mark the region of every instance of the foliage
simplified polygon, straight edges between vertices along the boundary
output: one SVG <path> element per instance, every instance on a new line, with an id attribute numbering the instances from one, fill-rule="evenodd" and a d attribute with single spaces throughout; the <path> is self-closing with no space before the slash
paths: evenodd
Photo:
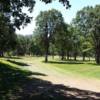
<path id="1" fill-rule="evenodd" d="M 59 2 L 60 2 L 67 8 L 71 7 L 69 0 L 59 0 Z M 47 4 L 48 3 L 50 3 L 55 0 L 39 0 L 45 2 Z"/>
<path id="2" fill-rule="evenodd" d="M 94 43 L 93 46 L 94 44 L 95 50 L 96 61 L 99 65 L 100 61 L 100 52 L 99 54 L 100 50 L 100 37 L 99 39 L 100 35 L 99 32 L 100 32 L 99 28 L 100 30 L 100 24 L 99 26 L 100 22 L 100 5 L 96 5 L 98 6 L 93 7 L 95 8 L 91 7 L 86 7 L 79 11 L 76 16 L 76 20 L 75 18 L 74 21 L 75 24 L 83 34 L 85 38 L 89 35 L 91 36 Z"/>
<path id="3" fill-rule="evenodd" d="M 30 17 L 27 13 L 23 11 L 23 8 L 27 8 L 27 11 L 31 13 L 32 12 L 36 2 L 36 0 L 7 0 L 7 1 L 5 0 L 1 0 L 0 3 L 0 12 L 2 12 L 4 16 L 5 15 L 9 20 L 11 24 L 12 22 L 13 26 L 14 26 L 19 29 L 20 29 L 21 24 L 22 25 L 27 25 L 25 24 L 30 23 L 32 17 Z M 66 8 L 70 7 L 69 1 L 67 0 L 59 0 L 59 2 L 63 3 L 66 7 Z M 45 2 L 46 3 L 50 3 L 54 0 L 39 0 Z"/>
<path id="4" fill-rule="evenodd" d="M 49 52 L 50 42 L 54 42 L 53 41 L 55 37 L 55 34 L 59 31 L 59 27 L 61 26 L 63 22 L 63 19 L 62 14 L 58 11 L 53 9 L 51 10 L 42 12 L 37 16 L 36 20 L 36 24 L 37 26 L 35 32 L 34 33 L 35 35 L 36 33 L 35 38 L 37 38 L 38 43 L 42 46 L 43 49 L 44 47 L 45 56 L 45 60 L 47 63 L 47 57 Z"/>
<path id="5" fill-rule="evenodd" d="M 56 31 L 57 33 L 55 35 L 55 45 L 57 49 L 59 55 L 61 55 L 61 59 L 64 60 L 66 55 L 66 51 L 70 51 L 69 50 L 71 47 L 71 36 L 70 38 L 71 34 L 68 29 L 69 28 L 69 24 L 68 26 L 67 24 L 63 22 L 59 27 L 60 28 Z"/>
<path id="6" fill-rule="evenodd" d="M 16 36 L 15 31 L 12 25 L 9 23 L 7 18 L 5 17 L 0 13 L 0 53 L 1 51 L 0 55 L 4 55 L 2 53 L 6 51 L 10 51 L 14 49 L 16 45 Z"/>
<path id="7" fill-rule="evenodd" d="M 19 55 L 30 54 L 30 50 L 32 43 L 31 45 L 32 41 L 32 37 L 31 36 L 27 36 L 17 35 L 17 44 L 16 48 L 18 56 Z"/>

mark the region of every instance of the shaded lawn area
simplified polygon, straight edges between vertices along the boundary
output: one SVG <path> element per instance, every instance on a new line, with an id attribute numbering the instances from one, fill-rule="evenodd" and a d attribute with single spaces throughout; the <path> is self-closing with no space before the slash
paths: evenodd
<path id="1" fill-rule="evenodd" d="M 10 56 L 6 57 L 2 57 L 4 58 L 9 59 L 23 59 L 21 57 L 15 56 L 8 57 Z"/>
<path id="2" fill-rule="evenodd" d="M 31 76 L 37 75 L 46 76 L 45 74 L 36 72 L 32 72 L 20 69 L 14 66 L 14 65 L 7 62 L 6 63 L 2 62 L 0 62 L 0 100 L 99 100 L 100 98 L 100 93 L 90 92 L 92 91 L 85 91 L 74 88 L 67 87 L 63 85 L 60 84 L 58 85 L 50 83 L 52 82 L 46 81 L 32 77 Z"/>
<path id="3" fill-rule="evenodd" d="M 63 73 L 70 72 L 73 74 L 79 75 L 85 77 L 95 78 L 100 79 L 100 65 L 98 65 L 93 61 L 84 61 L 86 62 L 80 61 L 49 61 L 48 64 L 53 65 L 53 67 L 59 68 Z"/>
<path id="4" fill-rule="evenodd" d="M 29 65 L 25 63 L 12 60 L 8 59 L 10 60 L 6 60 L 9 62 L 15 64 L 19 66 L 29 66 Z"/>

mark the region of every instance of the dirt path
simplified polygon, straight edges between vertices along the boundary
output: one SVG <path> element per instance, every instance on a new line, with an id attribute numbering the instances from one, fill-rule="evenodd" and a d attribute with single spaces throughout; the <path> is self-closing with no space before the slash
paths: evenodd
<path id="1" fill-rule="evenodd" d="M 47 65 L 40 62 L 34 61 L 33 62 L 28 60 L 27 61 L 27 62 L 30 66 L 27 67 L 28 69 L 35 72 L 39 72 L 44 74 L 47 76 L 35 76 L 33 77 L 39 78 L 45 80 L 47 80 L 55 84 L 63 84 L 63 85 L 72 87 L 84 90 L 88 90 L 96 92 L 100 92 L 100 80 L 96 79 L 90 79 L 77 76 L 74 75 L 74 76 L 69 72 L 65 74 L 62 74 L 60 69 L 55 67 L 52 69 L 52 67 L 51 69 L 52 65 L 45 66 Z"/>

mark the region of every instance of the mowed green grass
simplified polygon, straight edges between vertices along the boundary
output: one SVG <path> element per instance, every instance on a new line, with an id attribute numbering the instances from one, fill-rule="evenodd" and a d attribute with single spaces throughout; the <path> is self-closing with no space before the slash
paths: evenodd
<path id="1" fill-rule="evenodd" d="M 53 67 L 51 68 L 55 67 L 60 69 L 63 74 L 69 73 L 68 72 L 73 74 L 74 75 L 78 75 L 84 77 L 95 78 L 100 79 L 100 65 L 98 65 L 94 62 L 96 61 L 85 61 L 85 62 L 78 60 L 80 61 L 63 61 L 51 60 L 51 58 L 48 64 L 52 65 Z"/>
<path id="2" fill-rule="evenodd" d="M 55 57 L 55 59 L 52 59 L 52 57 L 49 57 L 49 61 L 48 63 L 44 63 L 44 57 L 31 57 L 33 58 L 29 58 L 31 62 L 36 62 L 40 66 L 44 68 L 45 68 L 44 66 L 48 67 L 49 69 L 53 69 L 57 71 L 61 74 L 61 73 L 65 75 L 68 75 L 69 74 L 73 76 L 74 75 L 82 77 L 93 78 L 100 79 L 100 65 L 97 65 L 94 60 L 95 59 L 91 59 L 91 61 L 87 61 L 89 60 L 87 58 L 86 61 L 84 61 L 83 63 L 82 58 L 78 58 L 78 60 L 76 61 L 71 60 L 73 61 L 63 61 L 59 60 L 59 57 Z M 24 61 L 28 59 L 26 57 Z"/>

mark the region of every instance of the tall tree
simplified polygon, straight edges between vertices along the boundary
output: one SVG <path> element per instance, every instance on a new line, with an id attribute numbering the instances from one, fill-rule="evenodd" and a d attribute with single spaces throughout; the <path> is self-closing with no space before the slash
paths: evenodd
<path id="1" fill-rule="evenodd" d="M 12 49 L 14 49 L 14 48 L 16 44 L 16 38 L 15 31 L 12 25 L 6 22 L 9 20 L 2 14 L 0 12 L 0 55 L 3 56 L 3 52 L 8 51 Z"/>
<path id="2" fill-rule="evenodd" d="M 53 9 L 51 10 L 42 12 L 37 16 L 36 21 L 37 28 L 35 33 L 36 33 L 39 38 L 40 36 L 39 40 L 40 38 L 42 45 L 43 43 L 43 47 L 45 51 L 45 62 L 49 61 L 48 60 L 48 56 L 50 43 L 52 40 L 54 36 L 54 32 L 55 34 L 59 26 L 61 26 L 62 22 L 63 24 L 63 19 L 62 14 L 58 11 Z"/>
<path id="3" fill-rule="evenodd" d="M 75 20 L 76 24 L 77 27 L 78 25 L 78 27 L 84 35 L 85 37 L 86 38 L 88 34 L 91 34 L 92 38 L 94 42 L 95 50 L 95 56 L 97 64 L 100 64 L 100 33 L 99 35 L 100 31 L 100 5 L 96 5 L 98 6 L 93 7 L 95 8 L 91 7 L 86 7 L 81 10 L 78 12 Z"/>
<path id="4" fill-rule="evenodd" d="M 66 52 L 70 49 L 71 45 L 69 45 L 70 43 L 70 34 L 68 30 L 69 25 L 65 24 L 67 23 L 62 23 L 61 26 L 60 25 L 56 32 L 55 37 L 55 45 L 58 51 L 58 53 L 61 57 L 61 60 L 64 60 L 66 57 Z"/>
<path id="5" fill-rule="evenodd" d="M 77 60 L 77 57 L 80 51 L 81 43 L 81 36 L 80 31 L 76 28 L 78 27 L 71 26 L 72 28 L 71 33 L 72 31 L 72 42 L 71 40 L 72 44 L 72 51 L 74 59 L 75 60 Z"/>

